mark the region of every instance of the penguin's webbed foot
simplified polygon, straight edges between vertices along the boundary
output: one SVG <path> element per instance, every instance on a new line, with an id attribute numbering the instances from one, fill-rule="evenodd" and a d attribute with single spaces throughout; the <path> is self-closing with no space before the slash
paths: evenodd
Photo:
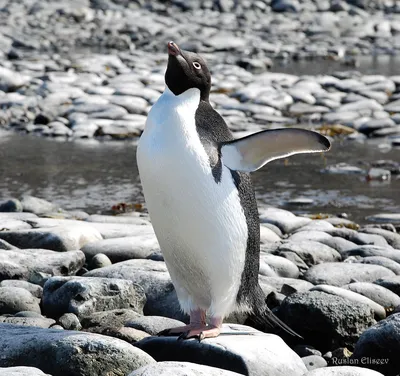
<path id="1" fill-rule="evenodd" d="M 193 328 L 187 331 L 182 333 L 178 338 L 178 341 L 182 340 L 191 339 L 197 339 L 200 343 L 203 339 L 208 338 L 212 338 L 216 337 L 220 334 L 221 330 L 219 327 L 209 326 L 204 326 L 197 328 Z"/>

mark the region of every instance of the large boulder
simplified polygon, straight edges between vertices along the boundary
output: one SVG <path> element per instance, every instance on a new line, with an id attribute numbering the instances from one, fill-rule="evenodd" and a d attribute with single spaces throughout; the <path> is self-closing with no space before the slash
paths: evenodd
<path id="1" fill-rule="evenodd" d="M 367 305 L 338 296 L 319 291 L 309 291 L 301 293 L 295 293 L 287 297 L 280 306 L 278 314 L 281 319 L 295 331 L 304 337 L 307 342 L 322 351 L 328 351 L 334 348 L 350 346 L 354 346 L 361 333 L 367 328 L 375 323 L 373 310 Z"/>
<path id="2" fill-rule="evenodd" d="M 43 312 L 50 317 L 56 317 L 60 316 L 64 313 L 73 313 L 80 317 L 88 316 L 94 312 L 123 308 L 129 308 L 141 313 L 146 300 L 143 289 L 129 280 L 107 278 L 83 277 L 52 277 L 44 284 L 42 303 Z"/>
<path id="3" fill-rule="evenodd" d="M 399 356 L 400 350 L 400 313 L 395 313 L 363 332 L 356 344 L 352 359 L 358 361 L 359 366 L 370 368 L 380 372 L 387 376 L 394 376 L 398 375 L 400 368 L 400 360 Z"/>
<path id="4" fill-rule="evenodd" d="M 152 356 L 158 361 L 170 361 L 189 362 L 216 367 L 246 375 L 257 376 L 267 375 L 272 376 L 284 375 L 299 376 L 304 374 L 307 370 L 301 359 L 294 351 L 290 349 L 280 337 L 272 334 L 265 334 L 254 329 L 241 325 L 224 324 L 221 335 L 216 338 L 206 339 L 200 342 L 196 340 L 177 341 L 175 337 L 148 337 L 134 344 Z"/>
<path id="5" fill-rule="evenodd" d="M 59 376 L 96 376 L 100 375 L 117 376 L 125 375 L 141 367 L 154 362 L 152 357 L 124 341 L 102 335 L 55 329 L 42 329 L 31 327 L 24 327 L 7 324 L 0 324 L 0 349 L 1 347 L 0 367 L 27 366 L 36 367 L 47 373 Z"/>

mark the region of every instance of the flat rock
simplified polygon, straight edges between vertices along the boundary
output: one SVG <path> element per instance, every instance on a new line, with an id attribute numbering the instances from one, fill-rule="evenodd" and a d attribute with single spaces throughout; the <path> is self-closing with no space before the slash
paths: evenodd
<path id="1" fill-rule="evenodd" d="M 400 264 L 397 262 L 390 259 L 386 257 L 380 256 L 370 256 L 366 257 L 360 257 L 362 258 L 356 261 L 362 263 L 367 264 L 371 264 L 380 265 L 387 268 L 388 269 L 393 271 L 396 275 L 400 275 Z"/>
<path id="2" fill-rule="evenodd" d="M 18 279 L 29 280 L 33 274 L 38 272 L 47 273 L 51 275 L 69 275 L 74 274 L 84 265 L 85 257 L 82 251 L 57 252 L 45 249 L 14 249 L 10 250 L 5 250 L 0 253 L 0 280 L 9 279 Z"/>
<path id="3" fill-rule="evenodd" d="M 13 231 L 8 231 L 0 232 L 0 237 L 16 247 L 23 248 L 42 248 L 62 252 L 79 249 L 87 243 L 97 241 L 103 238 L 97 230 L 88 226 L 76 226 L 60 227 L 44 228 Z"/>
<path id="4" fill-rule="evenodd" d="M 38 299 L 33 296 L 30 292 L 22 288 L 14 287 L 0 287 L 0 314 L 13 314 L 22 311 L 31 311 L 39 313 L 41 312 Z"/>
<path id="5" fill-rule="evenodd" d="M 398 355 L 400 350 L 400 313 L 395 313 L 363 332 L 356 344 L 352 359 L 359 361 L 359 365 L 378 371 L 387 376 L 396 376 L 400 368 L 400 360 Z M 362 359 L 368 359 L 377 361 L 375 364 L 371 362 L 363 364 Z"/>
<path id="6" fill-rule="evenodd" d="M 310 291 L 321 291 L 326 293 L 335 295 L 360 303 L 367 304 L 374 312 L 376 318 L 380 320 L 386 318 L 386 312 L 384 306 L 381 305 L 372 300 L 367 297 L 350 290 L 346 290 L 346 289 L 334 286 L 324 285 L 318 285 L 310 289 Z"/>
<path id="7" fill-rule="evenodd" d="M 369 369 L 352 366 L 332 366 L 334 367 L 322 368 L 316 369 L 306 373 L 304 376 L 385 376 L 378 372 Z"/>
<path id="8" fill-rule="evenodd" d="M 122 308 L 130 308 L 141 314 L 146 300 L 143 289 L 129 280 L 107 278 L 87 277 L 52 277 L 44 284 L 42 303 L 43 312 L 48 316 L 53 317 L 58 317 L 65 313 L 73 313 L 80 317 L 88 316 L 94 312 Z"/>
<path id="9" fill-rule="evenodd" d="M 388 258 L 400 264 L 400 250 L 370 245 L 362 245 L 364 246 L 359 246 L 353 249 L 343 252 L 343 258 L 351 256 L 358 256 L 365 257 L 380 256 Z"/>
<path id="10" fill-rule="evenodd" d="M 0 374 L 3 376 L 51 376 L 51 375 L 43 373 L 40 369 L 32 367 L 28 367 L 23 366 L 19 367 L 13 367 L 1 368 L 0 366 Z"/>
<path id="11" fill-rule="evenodd" d="M 304 274 L 304 279 L 314 284 L 325 284 L 338 287 L 353 282 L 354 280 L 360 282 L 373 282 L 382 277 L 390 277 L 395 275 L 392 271 L 384 267 L 377 265 L 346 263 L 324 263 L 312 267 Z"/>
<path id="12" fill-rule="evenodd" d="M 145 235 L 130 236 L 119 238 L 104 239 L 96 242 L 86 244 L 82 249 L 88 261 L 96 254 L 101 253 L 109 257 L 112 262 L 115 263 L 132 259 L 144 259 L 151 255 L 155 251 L 159 250 L 159 246 L 156 238 L 154 234 L 143 234 Z"/>
<path id="13" fill-rule="evenodd" d="M 261 275 L 259 277 L 259 282 L 264 292 L 268 295 L 271 290 L 276 290 L 274 291 L 280 292 L 286 295 L 289 293 L 285 292 L 290 290 L 290 293 L 296 292 L 302 292 L 307 291 L 313 287 L 314 285 L 311 283 L 301 279 L 290 278 L 278 277 L 269 277 Z"/>
<path id="14" fill-rule="evenodd" d="M 166 361 L 162 362 L 158 362 L 141 368 L 128 375 L 129 376 L 156 376 L 160 375 L 187 376 L 236 376 L 240 375 L 240 374 L 222 369 L 188 362 L 181 362 Z"/>
<path id="15" fill-rule="evenodd" d="M 342 286 L 342 288 L 350 290 L 367 297 L 382 306 L 386 309 L 395 308 L 400 305 L 400 296 L 394 293 L 388 289 L 384 287 L 377 284 L 365 282 L 355 282 L 350 284 Z"/>
<path id="16" fill-rule="evenodd" d="M 385 238 L 385 239 L 389 245 L 396 249 L 400 249 L 400 234 L 394 233 L 385 229 L 377 228 L 366 227 L 361 230 L 361 231 L 366 233 L 379 235 Z"/>
<path id="17" fill-rule="evenodd" d="M 0 360 L 0 366 L 5 367 L 29 365 L 40 369 L 44 372 L 59 376 L 97 376 L 101 373 L 111 376 L 118 376 L 129 373 L 141 367 L 154 362 L 152 357 L 122 340 L 96 334 L 54 329 L 43 329 L 31 327 L 25 327 L 7 324 L 0 324 L 0 330 L 2 334 L 0 341 L 0 346 L 2 353 Z M 59 361 L 63 358 L 67 361 Z"/>
<path id="18" fill-rule="evenodd" d="M 232 325 L 224 324 L 221 335 L 216 338 L 206 339 L 199 343 L 197 340 L 177 341 L 175 337 L 149 337 L 135 344 L 159 361 L 187 361 L 209 366 L 214 366 L 242 374 L 253 375 L 302 375 L 306 372 L 306 368 L 300 358 L 285 344 L 281 338 L 275 335 L 263 333 L 242 325 Z"/>
<path id="19" fill-rule="evenodd" d="M 323 351 L 327 351 L 333 348 L 353 346 L 362 332 L 367 328 L 374 323 L 374 314 L 372 310 L 368 305 L 349 300 L 340 296 L 333 295 L 318 291 L 309 291 L 301 293 L 296 293 L 292 294 L 285 299 L 279 309 L 279 317 L 290 327 L 305 338 L 305 342 Z M 320 333 L 324 333 L 323 337 Z"/>
<path id="20" fill-rule="evenodd" d="M 147 299 L 144 309 L 145 315 L 164 316 L 186 322 L 187 316 L 182 313 L 175 291 L 168 272 L 165 263 L 161 261 L 145 260 L 136 259 L 138 260 L 132 260 L 120 262 L 111 266 L 99 269 L 93 270 L 85 274 L 85 277 L 92 276 L 110 278 L 121 278 L 130 280 L 144 289 Z"/>

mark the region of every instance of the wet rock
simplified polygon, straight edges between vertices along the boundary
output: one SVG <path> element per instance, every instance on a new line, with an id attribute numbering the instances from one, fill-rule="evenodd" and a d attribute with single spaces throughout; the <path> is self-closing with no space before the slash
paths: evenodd
<path id="1" fill-rule="evenodd" d="M 169 374 L 177 376 L 184 376 L 188 375 L 195 376 L 235 376 L 239 375 L 238 373 L 229 371 L 219 368 L 188 362 L 182 362 L 165 361 L 161 362 L 158 362 L 152 365 L 145 366 L 130 374 L 129 376 L 154 376 L 162 374 Z"/>
<path id="2" fill-rule="evenodd" d="M 400 297 L 388 289 L 382 286 L 376 284 L 364 282 L 357 282 L 342 286 L 342 288 L 350 290 L 367 297 L 380 305 L 386 309 L 394 308 L 400 305 Z"/>
<path id="3" fill-rule="evenodd" d="M 321 291 L 330 294 L 336 295 L 350 300 L 356 302 L 368 305 L 374 312 L 376 319 L 379 320 L 383 319 L 387 316 L 385 310 L 383 306 L 368 298 L 353 291 L 349 291 L 345 289 L 339 287 L 326 285 L 318 285 L 310 289 L 310 291 Z"/>
<path id="4" fill-rule="evenodd" d="M 146 299 L 142 288 L 127 280 L 106 278 L 70 277 L 52 277 L 44 284 L 42 303 L 43 312 L 48 316 L 53 317 L 57 317 L 65 313 L 74 313 L 79 317 L 83 317 L 98 311 L 121 308 L 130 308 L 138 312 L 142 312 Z"/>
<path id="5" fill-rule="evenodd" d="M 325 367 L 327 367 L 327 363 L 325 359 L 321 356 L 315 355 L 311 355 L 307 356 L 302 358 L 302 359 L 308 371 Z"/>
<path id="6" fill-rule="evenodd" d="M 373 282 L 382 277 L 391 277 L 395 274 L 390 270 L 378 265 L 359 264 L 347 263 L 326 263 L 312 266 L 304 275 L 304 279 L 314 284 L 325 284 L 339 287 L 354 281 L 363 282 Z"/>
<path id="7" fill-rule="evenodd" d="M 43 289 L 41 286 L 21 280 L 4 280 L 0 282 L 0 287 L 15 287 L 22 288 L 30 292 L 33 296 L 37 298 L 41 298 L 42 296 Z"/>
<path id="8" fill-rule="evenodd" d="M 396 313 L 363 332 L 356 344 L 352 359 L 359 360 L 360 365 L 383 373 L 384 375 L 393 376 L 397 375 L 400 368 L 400 363 L 398 355 L 400 340 L 400 313 Z M 362 358 L 366 359 L 377 360 L 375 364 L 372 362 L 368 362 L 368 364 L 362 364 L 361 360 Z"/>
<path id="9" fill-rule="evenodd" d="M 367 328 L 374 323 L 374 316 L 373 312 L 369 306 L 365 304 L 351 301 L 342 297 L 333 295 L 318 291 L 307 291 L 309 292 L 296 293 L 289 296 L 285 299 L 279 309 L 279 317 L 294 330 L 305 338 L 308 343 L 323 351 L 342 346 L 353 346 L 362 332 Z M 320 333 L 324 333 L 323 337 Z"/>
<path id="10" fill-rule="evenodd" d="M 164 316 L 186 322 L 187 316 L 182 313 L 177 297 L 168 272 L 165 263 L 161 261 L 145 260 L 131 260 L 117 263 L 111 266 L 99 269 L 93 270 L 85 274 L 85 277 L 93 276 L 97 277 L 114 278 L 122 278 L 130 280 L 144 289 L 147 299 L 144 309 L 145 315 Z"/>
<path id="11" fill-rule="evenodd" d="M 156 335 L 163 330 L 170 328 L 177 327 L 186 325 L 183 322 L 165 317 L 157 316 L 139 316 L 132 319 L 125 323 L 125 326 L 143 331 L 152 335 Z"/>
<path id="12" fill-rule="evenodd" d="M 10 199 L 5 201 L 0 202 L 0 212 L 21 212 L 24 210 L 20 201 L 16 199 Z"/>
<path id="13" fill-rule="evenodd" d="M 329 166 L 323 170 L 322 171 L 322 172 L 332 174 L 360 174 L 364 173 L 364 170 L 358 167 L 349 165 L 350 164 L 344 163 L 338 163 L 338 164 L 330 166 Z"/>
<path id="14" fill-rule="evenodd" d="M 59 253 L 54 251 L 43 249 L 12 249 L 0 253 L 0 280 L 9 279 L 16 279 L 31 280 L 35 273 L 47 273 L 51 275 L 70 275 L 76 273 L 83 265 L 85 261 L 85 255 L 80 251 L 72 251 Z"/>
<path id="15" fill-rule="evenodd" d="M 187 361 L 204 365 L 213 366 L 242 374 L 247 373 L 253 375 L 277 375 L 282 374 L 301 375 L 305 372 L 306 368 L 300 358 L 285 344 L 281 338 L 275 335 L 265 334 L 254 329 L 241 325 L 224 324 L 222 332 L 228 332 L 230 335 L 222 335 L 216 338 L 206 339 L 201 342 L 195 341 L 176 341 L 176 337 L 149 337 L 135 344 L 137 346 L 152 356 L 158 361 Z M 241 334 L 235 335 L 235 331 Z"/>
<path id="16" fill-rule="evenodd" d="M 28 367 L 23 366 L 19 367 L 13 367 L 1 368 L 0 366 L 0 374 L 4 376 L 51 376 L 51 375 L 43 373 L 40 369 L 32 367 Z"/>
<path id="17" fill-rule="evenodd" d="M 42 228 L 25 230 L 0 232 L 0 238 L 1 238 L 14 245 L 21 248 L 42 248 L 62 252 L 80 249 L 85 244 L 102 239 L 100 233 L 94 228 L 90 226 L 83 226 L 69 225 L 71 226 L 62 227 Z"/>
<path id="18" fill-rule="evenodd" d="M 38 299 L 33 296 L 30 292 L 22 288 L 14 287 L 0 287 L 0 314 L 13 314 L 22 311 L 31 311 L 39 313 L 41 312 L 39 306 Z"/>
<path id="19" fill-rule="evenodd" d="M 2 348 L 2 356 L 0 360 L 0 366 L 5 367 L 18 366 L 26 364 L 36 367 L 47 373 L 60 376 L 96 376 L 100 373 L 105 373 L 114 376 L 131 372 L 154 361 L 150 356 L 124 341 L 92 333 L 78 333 L 74 331 L 68 331 L 53 329 L 42 329 L 30 327 L 23 327 L 7 324 L 0 324 L 2 335 L 0 341 L 0 348 Z M 65 358 L 69 361 L 59 361 Z"/>
<path id="20" fill-rule="evenodd" d="M 370 216 L 369 216 L 366 218 L 368 221 L 388 223 L 400 223 L 400 214 L 398 213 L 382 213 Z"/>
<path id="21" fill-rule="evenodd" d="M 100 253 L 105 255 L 114 263 L 134 259 L 144 259 L 150 256 L 155 251 L 159 249 L 159 246 L 156 238 L 154 234 L 142 235 L 135 236 L 131 236 L 120 238 L 116 238 L 106 239 L 86 244 L 82 249 L 87 259 L 91 260 L 95 255 Z"/>

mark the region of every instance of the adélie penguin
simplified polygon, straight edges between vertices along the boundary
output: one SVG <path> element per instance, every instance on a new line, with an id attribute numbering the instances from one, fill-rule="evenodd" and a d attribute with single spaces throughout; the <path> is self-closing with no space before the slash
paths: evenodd
<path id="1" fill-rule="evenodd" d="M 294 128 L 262 131 L 240 139 L 235 139 L 221 116 L 214 110 L 209 101 L 211 78 L 207 65 L 198 54 L 181 50 L 174 42 L 168 42 L 168 64 L 165 76 L 166 89 L 150 111 L 137 150 L 137 161 L 147 208 L 182 310 L 191 316 L 189 325 L 165 330 L 160 335 L 179 335 L 181 339 L 192 338 L 203 339 L 219 335 L 224 317 L 234 311 L 252 312 L 273 327 L 278 327 L 295 336 L 294 332 L 274 315 L 265 304 L 265 298 L 258 281 L 260 244 L 260 228 L 257 205 L 249 173 L 258 169 L 270 161 L 299 153 L 325 152 L 331 148 L 327 138 L 315 132 Z"/>

